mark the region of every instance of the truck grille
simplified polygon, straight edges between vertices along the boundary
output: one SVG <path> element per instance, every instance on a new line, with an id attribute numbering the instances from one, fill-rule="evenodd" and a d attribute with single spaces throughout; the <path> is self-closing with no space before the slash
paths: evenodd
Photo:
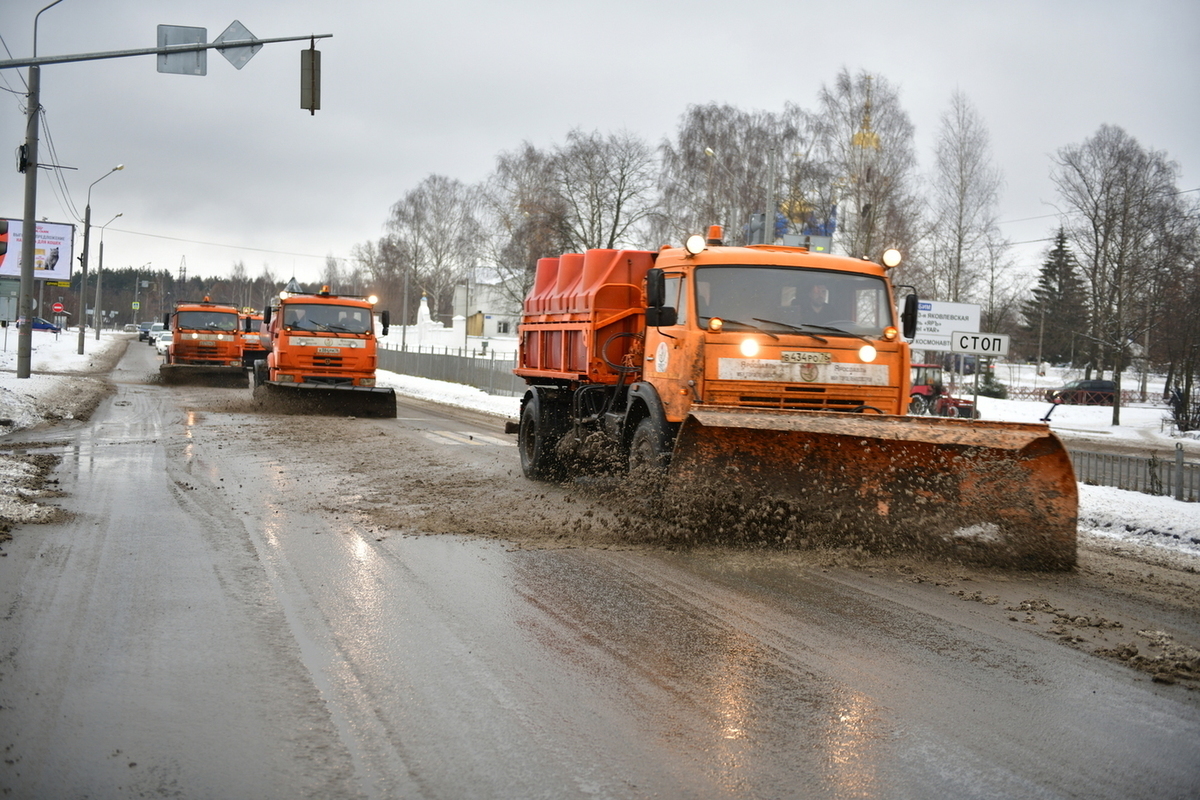
<path id="1" fill-rule="evenodd" d="M 891 401 L 887 387 L 880 387 L 874 392 L 857 386 L 840 389 L 838 387 L 780 384 L 723 383 L 715 387 L 710 384 L 709 389 L 705 394 L 705 403 L 734 406 L 781 410 L 849 410 Z"/>

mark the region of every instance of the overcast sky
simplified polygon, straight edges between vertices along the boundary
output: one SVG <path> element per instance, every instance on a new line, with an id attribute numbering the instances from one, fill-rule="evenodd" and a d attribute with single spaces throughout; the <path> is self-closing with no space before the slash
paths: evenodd
<path id="1" fill-rule="evenodd" d="M 240 71 L 210 51 L 207 77 L 158 74 L 154 56 L 43 66 L 41 101 L 46 114 L 39 161 L 77 168 L 60 172 L 70 203 L 49 171 L 40 173 L 37 216 L 55 222 L 81 222 L 90 184 L 120 163 L 126 166 L 91 189 L 93 226 L 122 213 L 105 231 L 105 267 L 143 266 L 203 276 L 225 274 L 240 259 L 254 277 L 268 264 L 277 278 L 317 279 L 327 255 L 348 258 L 354 245 L 381 237 L 390 206 L 431 172 L 474 184 L 488 176 L 497 154 L 529 141 L 541 148 L 562 140 L 569 130 L 632 131 L 654 145 L 672 135 L 689 104 L 728 103 L 746 110 L 780 111 L 788 100 L 809 109 L 842 67 L 880 74 L 895 86 L 915 126 L 922 169 L 928 169 L 939 120 L 956 88 L 964 91 L 990 130 L 994 160 L 1007 179 L 1000 208 L 1002 231 L 1014 243 L 1045 239 L 1056 225 L 1051 156 L 1061 147 L 1082 142 L 1105 123 L 1121 126 L 1147 148 L 1164 151 L 1181 166 L 1180 190 L 1200 189 L 1200 3 L 1195 0 L 947 2 L 855 0 L 836 2 L 617 0 L 584 3 L 567 0 L 443 0 L 437 3 L 181 0 L 64 0 L 39 18 L 37 55 L 46 56 L 154 47 L 157 24 L 205 27 L 211 42 L 235 19 L 261 39 L 322 33 L 322 109 L 313 116 L 299 107 L 299 42 L 267 45 Z M 0 70 L 0 134 L 10 155 L 23 140 L 26 68 Z M 34 15 L 52 0 L 5 0 L 0 33 L 12 59 L 32 56 Z M 23 217 L 23 180 L 9 154 L 0 179 L 0 217 Z M 1017 258 L 1032 269 L 1040 263 L 1042 244 L 1020 244 Z"/>

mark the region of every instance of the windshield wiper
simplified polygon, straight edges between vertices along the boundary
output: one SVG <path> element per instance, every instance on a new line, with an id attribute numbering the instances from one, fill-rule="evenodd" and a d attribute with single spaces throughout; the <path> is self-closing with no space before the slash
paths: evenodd
<path id="1" fill-rule="evenodd" d="M 805 327 L 814 327 L 812 326 L 806 326 L 759 318 L 752 318 L 756 321 L 777 325 L 787 328 L 797 333 L 809 336 L 825 344 L 828 340 L 812 332 L 804 330 Z"/>
<path id="2" fill-rule="evenodd" d="M 778 340 L 779 337 L 770 332 L 751 324 L 723 317 L 717 317 L 720 319 L 726 324 L 738 325 L 744 327 L 771 337 L 772 338 Z"/>
<path id="3" fill-rule="evenodd" d="M 871 343 L 871 340 L 862 335 L 847 331 L 839 328 L 827 326 L 811 324 L 806 324 L 805 327 L 813 328 L 834 333 L 857 338 L 867 343 Z"/>

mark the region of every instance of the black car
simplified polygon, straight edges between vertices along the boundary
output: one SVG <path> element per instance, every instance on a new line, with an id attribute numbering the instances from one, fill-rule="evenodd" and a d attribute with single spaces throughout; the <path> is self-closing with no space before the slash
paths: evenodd
<path id="1" fill-rule="evenodd" d="M 147 341 L 149 338 L 149 333 L 154 321 L 145 321 L 138 324 L 139 341 Z"/>
<path id="2" fill-rule="evenodd" d="M 1114 401 L 1116 386 L 1113 381 L 1103 380 L 1075 380 L 1060 388 L 1046 391 L 1046 401 L 1068 404 L 1093 405 L 1112 405 Z"/>

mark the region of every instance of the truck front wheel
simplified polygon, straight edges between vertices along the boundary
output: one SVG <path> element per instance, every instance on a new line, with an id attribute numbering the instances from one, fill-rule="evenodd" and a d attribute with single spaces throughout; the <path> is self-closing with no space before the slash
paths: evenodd
<path id="1" fill-rule="evenodd" d="M 518 447 L 523 474 L 531 480 L 554 481 L 565 479 L 563 463 L 555 450 L 562 435 L 562 425 L 552 418 L 554 409 L 551 405 L 545 408 L 539 395 L 533 394 L 526 403 L 522 411 L 518 436 Z"/>
<path id="2" fill-rule="evenodd" d="M 658 476 L 666 472 L 670 453 L 667 445 L 666 434 L 658 423 L 651 417 L 646 417 L 639 422 L 630 441 L 629 458 L 629 470 L 631 475 Z"/>

